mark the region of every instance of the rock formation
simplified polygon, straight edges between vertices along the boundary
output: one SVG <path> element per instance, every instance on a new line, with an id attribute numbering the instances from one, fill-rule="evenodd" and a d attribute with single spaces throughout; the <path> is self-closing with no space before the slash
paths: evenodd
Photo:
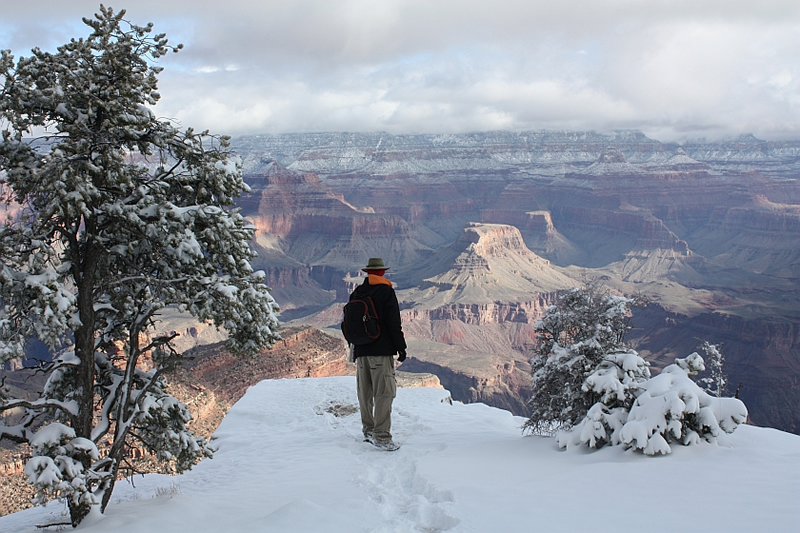
<path id="1" fill-rule="evenodd" d="M 796 428 L 797 415 L 779 416 L 763 404 L 769 375 L 780 381 L 777 390 L 798 390 L 798 349 L 778 339 L 750 345 L 747 329 L 781 337 L 776 328 L 763 328 L 764 323 L 796 324 L 800 321 L 798 211 L 800 204 L 800 141 L 765 142 L 748 135 L 726 143 L 664 144 L 632 131 L 607 134 L 588 132 L 492 132 L 460 135 L 318 134 L 247 137 L 235 141 L 259 205 L 252 199 L 247 210 L 260 230 L 258 242 L 285 320 L 335 327 L 343 301 L 358 278 L 357 268 L 369 256 L 381 256 L 391 262 L 412 340 L 421 342 L 414 365 L 439 364 L 431 354 L 441 353 L 439 374 L 460 373 L 459 360 L 483 361 L 483 371 L 463 371 L 465 382 L 476 377 L 475 392 L 495 380 L 513 382 L 498 369 L 513 361 L 512 375 L 522 375 L 538 303 L 546 304 L 565 283 L 578 284 L 582 276 L 599 277 L 619 291 L 649 293 L 665 311 L 685 318 L 664 329 L 680 339 L 697 316 L 738 316 L 740 332 L 710 328 L 731 345 L 753 347 L 753 355 L 732 347 L 728 364 L 735 367 L 741 358 L 756 357 L 748 387 L 762 391 L 744 399 L 766 414 L 758 423 Z"/>
<path id="2" fill-rule="evenodd" d="M 454 399 L 467 402 L 480 401 L 523 415 L 530 382 L 527 353 L 535 342 L 534 324 L 559 291 L 579 283 L 531 252 L 525 245 L 518 229 L 509 225 L 470 223 L 457 241 L 413 269 L 407 269 L 396 276 L 398 298 L 401 304 L 404 331 L 410 343 L 409 359 L 399 368 L 404 371 L 433 373 L 452 394 Z M 340 303 L 329 309 L 298 321 L 308 321 L 318 326 L 335 328 L 341 318 Z"/>

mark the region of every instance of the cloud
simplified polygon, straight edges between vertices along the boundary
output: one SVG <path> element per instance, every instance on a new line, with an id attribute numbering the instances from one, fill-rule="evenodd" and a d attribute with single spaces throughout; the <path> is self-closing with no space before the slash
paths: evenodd
<path id="1" fill-rule="evenodd" d="M 618 0 L 590 1 L 498 0 L 493 2 L 462 0 L 352 0 L 236 1 L 137 0 L 126 17 L 140 24 L 151 20 L 175 42 L 185 43 L 185 51 L 162 59 L 161 91 L 164 97 L 156 110 L 185 124 L 231 134 L 321 130 L 417 132 L 448 132 L 493 129 L 640 129 L 663 140 L 697 136 L 734 136 L 750 131 L 764 138 L 798 137 L 800 125 L 800 4 L 793 0 L 768 0 L 756 3 L 742 0 Z M 86 32 L 79 19 L 97 10 L 96 2 L 41 0 L 35 10 L 18 1 L 5 7 L 0 29 L 0 47 L 22 52 L 37 44 L 47 49 Z"/>

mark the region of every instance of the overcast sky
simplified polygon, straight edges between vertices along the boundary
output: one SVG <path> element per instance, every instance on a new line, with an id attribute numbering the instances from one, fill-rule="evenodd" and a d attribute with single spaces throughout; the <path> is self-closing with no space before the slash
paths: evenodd
<path id="1" fill-rule="evenodd" d="M 165 0 L 130 0 L 105 4 L 128 10 L 127 19 L 139 25 L 154 21 L 156 32 L 166 32 L 171 42 L 185 44 L 183 52 L 161 59 L 159 116 L 175 118 L 184 125 L 230 135 L 317 131 L 387 131 L 393 133 L 445 133 L 502 129 L 515 130 L 561 129 L 606 131 L 635 128 L 660 141 L 706 138 L 712 140 L 752 133 L 767 140 L 800 139 L 800 2 L 796 0 Z M 24 56 L 36 45 L 46 50 L 89 33 L 80 18 L 97 12 L 100 2 L 80 0 L 0 0 L 0 47 Z"/>

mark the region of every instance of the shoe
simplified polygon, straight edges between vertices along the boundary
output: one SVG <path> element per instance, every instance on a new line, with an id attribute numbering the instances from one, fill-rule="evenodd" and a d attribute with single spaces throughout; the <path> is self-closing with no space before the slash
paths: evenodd
<path id="1" fill-rule="evenodd" d="M 373 440 L 374 440 L 373 432 L 370 430 L 367 430 L 363 431 L 364 438 L 364 442 L 369 442 L 374 444 Z"/>
<path id="2" fill-rule="evenodd" d="M 384 451 L 395 451 L 399 449 L 400 445 L 391 440 L 389 441 L 375 441 L 373 438 L 372 444 L 378 448 Z"/>

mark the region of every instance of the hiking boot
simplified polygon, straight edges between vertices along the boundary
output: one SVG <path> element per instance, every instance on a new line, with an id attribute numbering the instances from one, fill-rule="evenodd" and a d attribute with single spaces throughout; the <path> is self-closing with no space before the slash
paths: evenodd
<path id="1" fill-rule="evenodd" d="M 374 440 L 373 430 L 364 430 L 363 432 L 364 438 L 364 442 L 369 442 L 374 444 L 373 440 Z"/>
<path id="2" fill-rule="evenodd" d="M 396 443 L 392 440 L 384 441 L 379 441 L 372 439 L 372 444 L 378 448 L 384 451 L 395 451 L 400 448 L 400 445 Z"/>

